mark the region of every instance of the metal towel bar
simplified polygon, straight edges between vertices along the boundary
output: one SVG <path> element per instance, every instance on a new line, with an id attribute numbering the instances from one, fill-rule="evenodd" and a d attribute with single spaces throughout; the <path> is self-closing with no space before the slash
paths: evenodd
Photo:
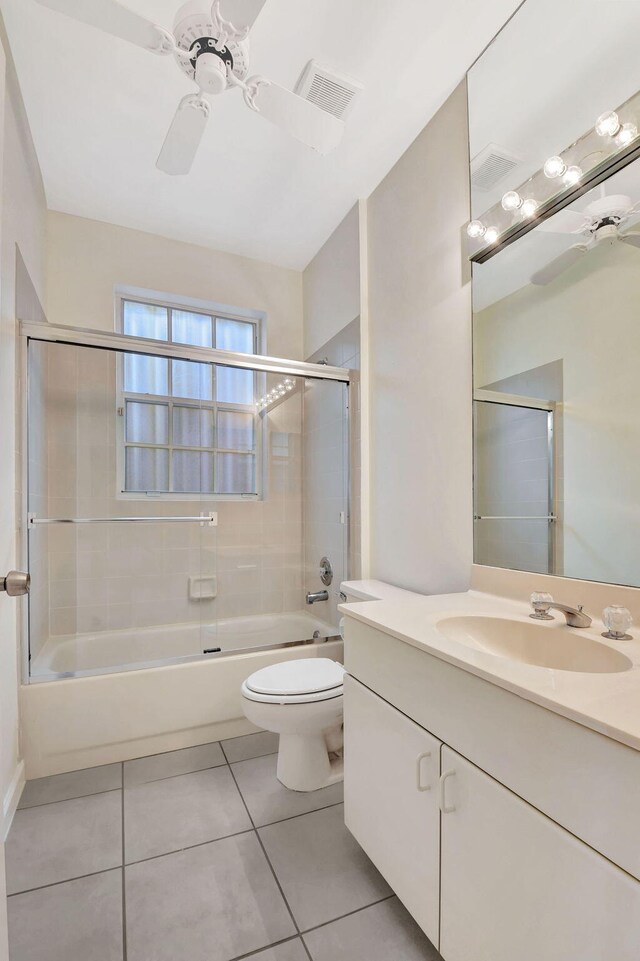
<path id="1" fill-rule="evenodd" d="M 117 523 L 162 523 L 195 522 L 212 527 L 217 527 L 217 512 L 209 512 L 198 516 L 137 517 L 107 517 L 85 518 L 41 518 L 34 514 L 28 514 L 28 527 L 32 528 L 37 525 L 72 524 Z"/>
<path id="2" fill-rule="evenodd" d="M 474 520 L 540 520 L 555 521 L 557 516 L 550 514 L 548 515 L 497 515 L 493 516 L 485 515 L 474 515 Z"/>

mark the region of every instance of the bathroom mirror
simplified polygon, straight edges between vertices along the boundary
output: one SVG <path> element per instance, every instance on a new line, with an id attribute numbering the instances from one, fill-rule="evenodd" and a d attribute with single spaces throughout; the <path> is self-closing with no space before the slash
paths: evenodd
<path id="1" fill-rule="evenodd" d="M 638 586 L 640 577 L 640 160 L 635 160 L 484 263 L 473 265 L 474 399 L 474 560 L 480 564 Z M 640 3 L 587 2 L 577 43 L 574 8 L 542 1 L 525 5 L 469 74 L 469 90 L 472 215 L 476 218 L 592 127 L 599 115 L 631 98 L 640 88 L 640 65 L 631 47 L 640 27 Z M 533 68 L 532 52 L 544 38 L 549 53 L 543 70 Z M 599 69 L 591 68 L 597 44 Z"/>

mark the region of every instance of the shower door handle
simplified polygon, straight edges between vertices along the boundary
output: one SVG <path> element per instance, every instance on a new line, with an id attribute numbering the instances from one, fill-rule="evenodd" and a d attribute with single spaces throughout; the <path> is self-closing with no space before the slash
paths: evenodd
<path id="1" fill-rule="evenodd" d="M 15 571 L 10 571 L 6 576 L 0 579 L 0 592 L 4 591 L 10 596 L 21 596 L 29 593 L 31 580 L 29 572 Z"/>

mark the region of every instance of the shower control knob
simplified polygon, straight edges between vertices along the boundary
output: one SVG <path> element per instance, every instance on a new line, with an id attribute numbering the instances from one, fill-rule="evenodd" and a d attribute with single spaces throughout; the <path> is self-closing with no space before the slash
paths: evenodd
<path id="1" fill-rule="evenodd" d="M 333 578 L 333 572 L 331 563 L 327 557 L 322 557 L 319 570 L 321 582 L 326 586 L 331 585 Z"/>
<path id="2" fill-rule="evenodd" d="M 21 596 L 29 593 L 30 587 L 30 575 L 28 572 L 14 571 L 10 571 L 4 578 L 0 578 L 0 591 L 4 591 L 10 596 Z"/>

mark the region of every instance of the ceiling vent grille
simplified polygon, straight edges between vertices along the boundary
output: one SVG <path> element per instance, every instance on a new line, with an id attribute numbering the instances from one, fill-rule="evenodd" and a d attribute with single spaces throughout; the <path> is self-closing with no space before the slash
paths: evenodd
<path id="1" fill-rule="evenodd" d="M 471 160 L 471 182 L 473 186 L 481 190 L 487 191 L 493 188 L 521 163 L 522 158 L 505 149 L 493 143 L 491 143 Z"/>
<path id="2" fill-rule="evenodd" d="M 363 90 L 363 85 L 353 78 L 320 64 L 312 59 L 305 68 L 299 79 L 295 89 L 296 93 L 326 111 L 341 119 L 345 118 L 352 109 L 357 96 Z"/>

